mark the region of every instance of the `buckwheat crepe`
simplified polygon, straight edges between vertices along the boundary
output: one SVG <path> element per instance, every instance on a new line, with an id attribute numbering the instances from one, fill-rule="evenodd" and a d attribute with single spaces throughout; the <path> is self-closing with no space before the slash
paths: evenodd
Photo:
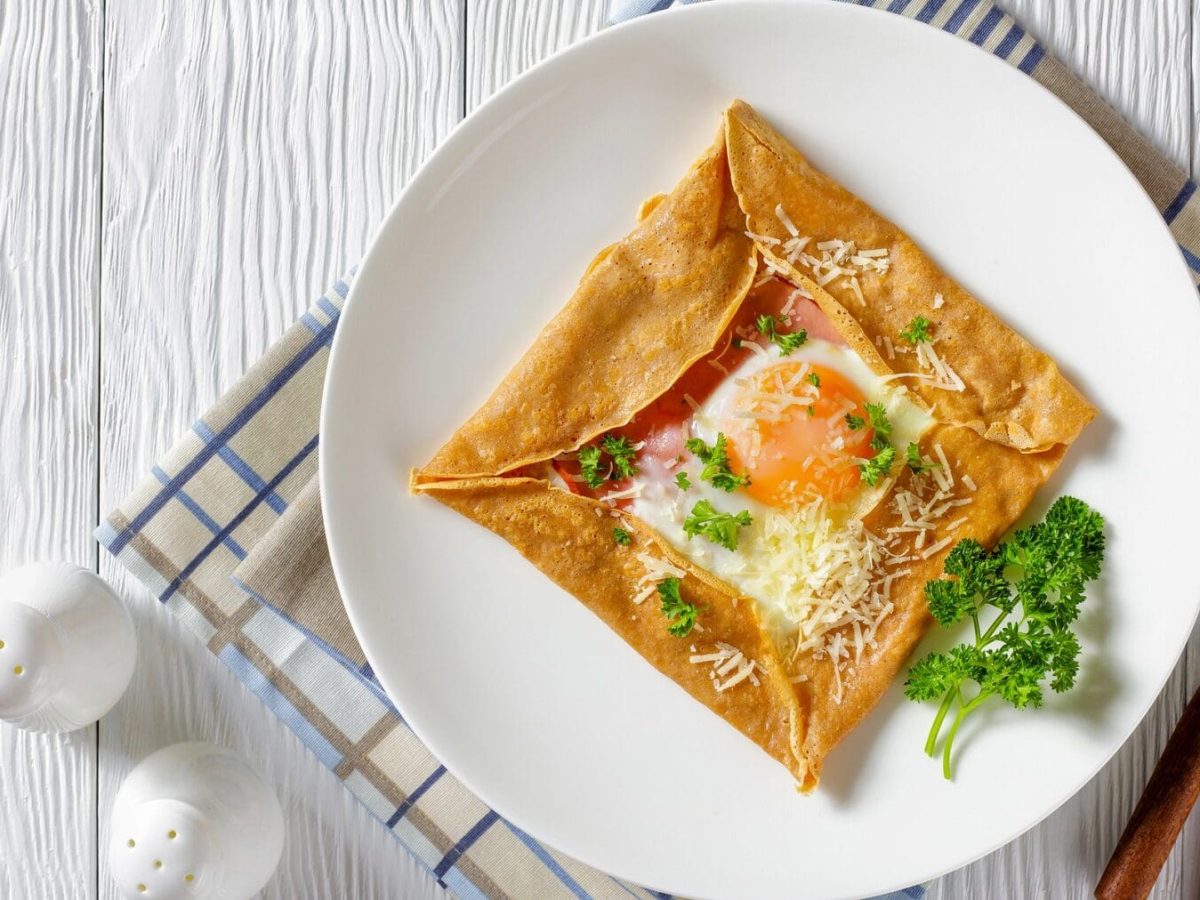
<path id="1" fill-rule="evenodd" d="M 920 378 L 907 385 L 910 397 L 928 409 L 934 423 L 921 438 L 921 448 L 936 445 L 976 486 L 955 535 L 991 543 L 1010 527 L 1096 412 L 1046 355 L 1032 346 L 951 279 L 902 231 L 812 165 L 750 106 L 737 100 L 726 112 L 716 139 L 669 194 L 646 201 L 634 230 L 593 259 L 574 293 L 488 400 L 411 479 L 411 490 L 436 499 L 501 536 L 561 587 L 580 600 L 655 667 L 781 762 L 806 792 L 816 786 L 825 756 L 875 705 L 931 622 L 923 596 L 924 583 L 938 575 L 949 546 L 911 566 L 891 587 L 892 611 L 874 635 L 875 645 L 834 691 L 834 664 L 821 654 L 786 654 L 761 619 L 755 602 L 682 554 L 650 526 L 627 514 L 620 519 L 638 549 L 685 571 L 680 593 L 701 608 L 705 638 L 732 644 L 756 661 L 761 683 L 752 690 L 716 691 L 708 671 L 690 662 L 689 642 L 668 634 L 657 609 L 630 604 L 646 572 L 636 553 L 613 541 L 611 505 L 556 487 L 548 463 L 629 422 L 715 347 L 765 265 L 810 295 L 849 345 L 878 376 L 894 373 L 879 349 L 939 297 L 939 356 L 961 379 L 962 391 L 946 391 Z M 864 273 L 855 288 L 838 278 L 822 285 L 780 253 L 791 231 L 777 212 L 782 206 L 799 234 L 837 237 L 864 247 L 887 248 L 891 265 L 887 274 Z M 893 505 L 880 501 L 863 518 L 866 527 L 879 534 L 902 524 Z M 903 467 L 889 490 L 902 490 L 915 476 Z"/>

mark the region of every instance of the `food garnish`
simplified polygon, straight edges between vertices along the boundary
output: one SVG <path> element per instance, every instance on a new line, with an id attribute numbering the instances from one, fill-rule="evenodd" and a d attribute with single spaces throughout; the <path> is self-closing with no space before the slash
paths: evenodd
<path id="1" fill-rule="evenodd" d="M 727 452 L 727 439 L 723 433 L 718 432 L 714 446 L 710 448 L 701 438 L 691 438 L 686 441 L 685 447 L 705 464 L 700 476 L 702 480 L 709 482 L 718 488 L 730 493 L 738 487 L 750 485 L 749 475 L 743 474 L 733 474 Z"/>
<path id="2" fill-rule="evenodd" d="M 940 464 L 932 461 L 922 456 L 919 446 L 915 443 L 909 443 L 906 452 L 906 463 L 909 469 L 915 474 L 920 474 L 931 469 L 939 468 Z"/>
<path id="3" fill-rule="evenodd" d="M 803 329 L 789 333 L 782 333 L 778 331 L 778 326 L 783 324 L 783 320 L 769 315 L 758 316 L 756 323 L 756 329 L 764 336 L 779 347 L 780 356 L 788 356 L 808 340 L 807 330 Z"/>
<path id="4" fill-rule="evenodd" d="M 932 324 L 926 317 L 916 314 L 905 329 L 900 332 L 899 336 L 910 344 L 916 345 L 920 343 L 927 343 L 931 340 L 929 330 Z"/>
<path id="5" fill-rule="evenodd" d="M 607 480 L 616 480 L 621 477 L 630 477 L 638 472 L 632 461 L 636 458 L 636 450 L 626 437 L 620 435 L 610 434 L 604 436 L 598 445 L 589 445 L 579 449 L 578 456 L 583 481 L 590 489 L 597 489 Z M 604 454 L 610 458 L 610 465 L 604 470 Z"/>
<path id="6" fill-rule="evenodd" d="M 857 463 L 862 481 L 871 487 L 875 487 L 881 479 L 890 474 L 895 458 L 895 449 L 889 442 L 892 426 L 888 419 L 883 405 L 878 403 L 866 403 L 865 408 L 874 434 L 870 445 L 874 455 Z"/>
<path id="7" fill-rule="evenodd" d="M 612 530 L 613 537 L 616 544 L 623 546 L 628 546 L 631 542 L 631 536 L 629 532 L 623 528 L 619 527 L 614 527 Z"/>
<path id="8" fill-rule="evenodd" d="M 661 599 L 660 609 L 669 622 L 667 630 L 674 637 L 684 637 L 691 633 L 696 621 L 698 610 L 695 604 L 683 600 L 680 593 L 680 580 L 676 577 L 668 577 L 656 586 Z"/>
<path id="9" fill-rule="evenodd" d="M 623 477 L 629 477 L 635 474 L 638 469 L 632 464 L 637 452 L 626 437 L 609 433 L 601 440 L 601 449 L 611 457 L 617 472 Z"/>
<path id="10" fill-rule="evenodd" d="M 686 491 L 690 489 L 691 485 L 690 479 L 686 471 L 681 471 L 676 473 L 675 480 L 676 485 L 683 491 Z"/>
<path id="11" fill-rule="evenodd" d="M 684 531 L 689 539 L 698 534 L 702 535 L 710 541 L 730 550 L 736 549 L 739 530 L 752 524 L 752 517 L 748 510 L 744 510 L 736 514 L 722 513 L 715 509 L 708 500 L 700 500 L 695 505 L 684 523 Z"/>
<path id="12" fill-rule="evenodd" d="M 954 712 L 942 750 L 943 776 L 951 779 L 953 742 L 964 720 L 994 695 L 1019 709 L 1042 706 L 1044 680 L 1057 693 L 1073 687 L 1079 668 L 1080 643 L 1071 628 L 1085 599 L 1085 584 L 1098 576 L 1106 547 L 1103 517 L 1076 497 L 1063 496 L 1054 503 L 1041 523 L 1022 529 L 990 551 L 971 539 L 959 541 L 943 563 L 948 577 L 926 583 L 925 594 L 931 615 L 945 628 L 970 617 L 975 639 L 944 652 L 931 653 L 911 667 L 905 686 L 905 695 L 913 701 L 941 700 L 924 748 L 933 757 L 939 736 L 950 713 Z M 981 623 L 981 613 L 989 605 L 999 612 L 986 627 Z"/>

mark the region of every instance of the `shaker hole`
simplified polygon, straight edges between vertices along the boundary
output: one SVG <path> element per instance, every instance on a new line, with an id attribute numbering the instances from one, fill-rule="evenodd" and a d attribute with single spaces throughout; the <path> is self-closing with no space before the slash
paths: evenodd
<path id="1" fill-rule="evenodd" d="M 160 860 L 154 860 L 153 865 L 155 869 L 162 869 L 164 863 Z"/>
<path id="2" fill-rule="evenodd" d="M 23 666 L 18 664 L 19 665 L 14 666 L 13 671 L 15 675 L 19 676 L 23 675 L 25 670 Z"/>
<path id="3" fill-rule="evenodd" d="M 169 839 L 173 840 L 177 838 L 177 832 L 173 829 L 168 831 L 167 836 Z"/>
<path id="4" fill-rule="evenodd" d="M 148 890 L 145 884 L 138 884 L 137 889 L 139 893 L 144 893 Z"/>
<path id="5" fill-rule="evenodd" d="M 184 878 L 185 882 L 190 883 L 194 881 L 194 874 L 188 873 Z"/>
<path id="6" fill-rule="evenodd" d="M 5 642 L 2 640 L 0 640 L 0 650 L 3 650 L 5 647 Z"/>
<path id="7" fill-rule="evenodd" d="M 137 845 L 136 844 L 135 840 L 131 838 L 127 842 L 127 847 L 129 848 L 133 848 Z"/>

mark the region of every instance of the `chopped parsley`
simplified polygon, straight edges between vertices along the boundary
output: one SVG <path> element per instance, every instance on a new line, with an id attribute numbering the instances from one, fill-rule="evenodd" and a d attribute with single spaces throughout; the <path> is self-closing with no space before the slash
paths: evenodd
<path id="1" fill-rule="evenodd" d="M 691 438 L 686 441 L 685 447 L 705 464 L 700 475 L 701 480 L 710 482 L 716 487 L 730 493 L 738 487 L 744 487 L 750 484 L 749 476 L 744 473 L 733 474 L 727 452 L 727 439 L 723 433 L 718 432 L 714 446 L 710 448 L 701 438 Z"/>
<path id="2" fill-rule="evenodd" d="M 623 546 L 628 546 L 631 542 L 631 536 L 629 532 L 623 528 L 619 527 L 614 527 L 612 530 L 613 538 L 616 544 Z"/>
<path id="3" fill-rule="evenodd" d="M 943 776 L 950 779 L 953 741 L 964 719 L 995 695 L 1019 709 L 1042 706 L 1044 680 L 1056 692 L 1068 691 L 1075 683 L 1081 646 L 1071 627 L 1085 598 L 1085 584 L 1098 577 L 1105 550 L 1104 519 L 1078 498 L 1063 496 L 1052 505 L 1043 522 L 1021 530 L 989 552 L 972 539 L 960 540 L 944 561 L 945 578 L 927 582 L 924 593 L 932 616 L 945 628 L 970 617 L 975 639 L 943 652 L 931 653 L 911 667 L 904 692 L 912 701 L 941 701 L 924 747 L 931 757 L 947 717 L 954 711 L 942 751 Z M 980 619 L 985 606 L 994 606 L 999 613 L 985 629 Z"/>
<path id="4" fill-rule="evenodd" d="M 924 316 L 918 315 L 912 319 L 907 327 L 900 332 L 899 336 L 906 341 L 914 345 L 931 341 L 929 330 L 931 326 L 931 322 Z"/>
<path id="5" fill-rule="evenodd" d="M 582 478 L 589 488 L 596 489 L 602 486 L 606 480 L 617 480 L 622 477 L 630 477 L 638 472 L 634 462 L 636 450 L 626 437 L 615 434 L 608 434 L 603 437 L 598 445 L 589 445 L 581 448 L 578 454 Z M 604 455 L 610 458 L 610 465 L 604 470 Z"/>
<path id="6" fill-rule="evenodd" d="M 815 415 L 815 405 L 809 404 L 806 408 L 806 412 L 807 416 L 811 417 Z"/>
<path id="7" fill-rule="evenodd" d="M 632 445 L 625 436 L 610 434 L 604 437 L 601 442 L 601 447 L 612 459 L 617 472 L 623 477 L 630 477 L 638 472 L 633 463 L 636 453 Z"/>
<path id="8" fill-rule="evenodd" d="M 865 420 L 861 417 L 847 413 L 844 418 L 847 427 L 852 431 L 857 431 L 862 429 L 865 424 Z"/>
<path id="9" fill-rule="evenodd" d="M 787 356 L 804 344 L 808 339 L 807 331 L 803 329 L 786 334 L 778 332 L 777 327 L 783 324 L 783 320 L 769 315 L 758 316 L 756 323 L 756 329 L 764 336 L 779 347 L 781 356 Z"/>
<path id="10" fill-rule="evenodd" d="M 691 485 L 690 479 L 686 471 L 679 471 L 675 477 L 675 483 L 682 491 L 686 491 L 690 489 Z"/>
<path id="11" fill-rule="evenodd" d="M 580 449 L 578 456 L 584 483 L 590 488 L 594 489 L 600 487 L 606 479 L 606 475 L 601 473 L 601 449 L 596 446 L 587 446 Z"/>
<path id="12" fill-rule="evenodd" d="M 806 377 L 806 380 L 815 387 L 819 388 L 821 384 L 821 379 L 818 373 L 814 372 L 810 372 Z"/>
<path id="13" fill-rule="evenodd" d="M 860 461 L 857 465 L 860 473 L 861 480 L 871 487 L 876 486 L 880 480 L 890 474 L 895 458 L 895 448 L 889 445 L 876 450 L 874 457 Z"/>
<path id="14" fill-rule="evenodd" d="M 882 440 L 886 442 L 891 436 L 891 424 L 882 403 L 866 403 L 865 410 L 868 415 L 871 427 L 874 432 L 873 445 L 875 441 Z"/>
<path id="15" fill-rule="evenodd" d="M 698 606 L 682 599 L 680 592 L 680 580 L 675 577 L 669 577 L 657 584 L 657 590 L 661 599 L 660 610 L 668 620 L 668 632 L 675 637 L 685 637 L 690 633 L 695 625 L 698 612 Z"/>
<path id="16" fill-rule="evenodd" d="M 698 534 L 702 535 L 712 542 L 730 550 L 736 549 L 740 528 L 751 526 L 752 520 L 750 511 L 744 510 L 736 514 L 722 513 L 716 510 L 708 500 L 700 500 L 695 505 L 684 523 L 684 531 L 689 539 Z"/>
<path id="17" fill-rule="evenodd" d="M 909 469 L 915 474 L 920 474 L 931 469 L 940 468 L 940 463 L 936 463 L 928 460 L 921 455 L 919 446 L 915 443 L 909 443 L 906 452 L 906 463 Z"/>
<path id="18" fill-rule="evenodd" d="M 892 427 L 883 405 L 878 403 L 867 403 L 865 407 L 874 434 L 870 445 L 874 455 L 857 463 L 862 481 L 873 488 L 880 480 L 890 474 L 895 459 L 896 451 L 889 441 Z M 862 420 L 856 418 L 861 428 Z"/>

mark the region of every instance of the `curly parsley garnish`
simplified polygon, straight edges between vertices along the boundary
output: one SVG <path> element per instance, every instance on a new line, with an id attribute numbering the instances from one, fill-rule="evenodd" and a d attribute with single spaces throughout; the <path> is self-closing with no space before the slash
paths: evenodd
<path id="1" fill-rule="evenodd" d="M 865 424 L 865 420 L 861 417 L 847 413 L 844 418 L 847 427 L 852 431 L 857 431 L 862 429 Z"/>
<path id="2" fill-rule="evenodd" d="M 899 336 L 906 341 L 913 345 L 930 341 L 930 335 L 929 330 L 932 324 L 925 316 L 917 315 L 912 319 L 907 327 L 900 332 Z"/>
<path id="3" fill-rule="evenodd" d="M 953 741 L 964 719 L 995 695 L 1019 709 L 1043 705 L 1043 681 L 1050 678 L 1050 689 L 1060 693 L 1073 687 L 1078 671 L 1079 641 L 1070 628 L 1078 617 L 1086 583 L 1098 577 L 1105 550 L 1104 519 L 1078 498 L 1063 496 L 1052 505 L 1043 522 L 1021 530 L 989 552 L 971 539 L 959 541 L 943 563 L 947 578 L 927 582 L 925 594 L 930 612 L 943 628 L 970 617 L 975 641 L 928 655 L 911 667 L 904 694 L 914 702 L 942 699 L 924 748 L 931 757 L 948 714 L 955 711 L 942 751 L 943 775 L 950 779 Z M 980 620 L 984 606 L 996 607 L 998 615 L 985 629 Z"/>
<path id="4" fill-rule="evenodd" d="M 751 483 L 748 474 L 733 474 L 727 452 L 727 439 L 723 433 L 718 432 L 714 446 L 710 448 L 701 438 L 691 438 L 686 441 L 685 447 L 705 464 L 700 476 L 702 480 L 710 482 L 716 487 L 730 493 L 738 487 L 745 487 Z"/>
<path id="5" fill-rule="evenodd" d="M 615 543 L 621 546 L 628 546 L 631 542 L 631 536 L 629 532 L 623 528 L 619 527 L 613 527 L 612 533 Z"/>
<path id="6" fill-rule="evenodd" d="M 752 520 L 750 511 L 744 510 L 736 514 L 722 513 L 716 510 L 708 500 L 700 500 L 695 505 L 684 523 L 684 531 L 689 539 L 698 534 L 702 535 L 712 542 L 731 550 L 736 549 L 740 528 L 751 526 Z"/>
<path id="7" fill-rule="evenodd" d="M 892 446 L 888 445 L 876 450 L 875 456 L 857 463 L 861 479 L 869 486 L 874 487 L 884 478 L 890 474 L 895 458 L 895 450 Z"/>
<path id="8" fill-rule="evenodd" d="M 602 457 L 600 448 L 595 446 L 587 446 L 580 449 L 578 456 L 581 469 L 581 475 L 588 487 L 595 489 L 601 486 L 606 479 L 606 475 L 601 472 Z"/>
<path id="9" fill-rule="evenodd" d="M 887 416 L 884 405 L 880 403 L 867 403 L 864 408 L 868 415 L 871 427 L 874 432 L 873 445 L 876 440 L 888 441 L 891 436 L 891 424 Z"/>
<path id="10" fill-rule="evenodd" d="M 816 388 L 820 389 L 821 379 L 818 373 L 814 372 L 810 372 L 806 377 L 806 380 Z"/>
<path id="11" fill-rule="evenodd" d="M 603 437 L 598 445 L 589 445 L 581 448 L 578 454 L 582 477 L 586 485 L 592 489 L 597 489 L 607 480 L 616 480 L 621 477 L 629 477 L 637 473 L 637 469 L 633 462 L 636 456 L 636 450 L 626 437 L 615 434 L 608 434 Z M 610 464 L 605 471 L 604 464 L 605 454 L 611 460 Z"/>
<path id="12" fill-rule="evenodd" d="M 920 474 L 926 471 L 936 468 L 940 468 L 940 463 L 933 462 L 923 457 L 921 454 L 919 446 L 915 443 L 909 443 L 906 452 L 906 463 L 909 469 L 915 474 Z"/>
<path id="13" fill-rule="evenodd" d="M 675 577 L 669 577 L 657 584 L 657 590 L 661 599 L 660 610 L 668 620 L 668 632 L 675 637 L 685 637 L 693 630 L 699 610 L 696 605 L 682 599 L 680 592 L 680 580 Z"/>
<path id="14" fill-rule="evenodd" d="M 677 472 L 674 481 L 681 491 L 686 491 L 690 489 L 691 485 L 690 479 L 686 471 Z"/>
<path id="15" fill-rule="evenodd" d="M 891 424 L 887 417 L 884 405 L 877 403 L 867 403 L 865 407 L 874 434 L 870 445 L 875 455 L 857 463 L 862 481 L 873 488 L 880 480 L 890 474 L 895 459 L 896 451 L 890 444 Z M 861 427 L 863 421 L 855 417 Z"/>
<path id="16" fill-rule="evenodd" d="M 632 464 L 637 452 L 625 436 L 610 434 L 604 437 L 601 442 L 601 449 L 611 457 L 616 470 L 622 477 L 630 477 L 636 473 L 638 469 Z"/>
<path id="17" fill-rule="evenodd" d="M 781 333 L 776 329 L 783 324 L 783 320 L 769 315 L 758 316 L 756 323 L 756 329 L 764 336 L 779 347 L 781 356 L 787 356 L 804 344 L 808 339 L 807 331 L 803 329 L 789 333 Z"/>

